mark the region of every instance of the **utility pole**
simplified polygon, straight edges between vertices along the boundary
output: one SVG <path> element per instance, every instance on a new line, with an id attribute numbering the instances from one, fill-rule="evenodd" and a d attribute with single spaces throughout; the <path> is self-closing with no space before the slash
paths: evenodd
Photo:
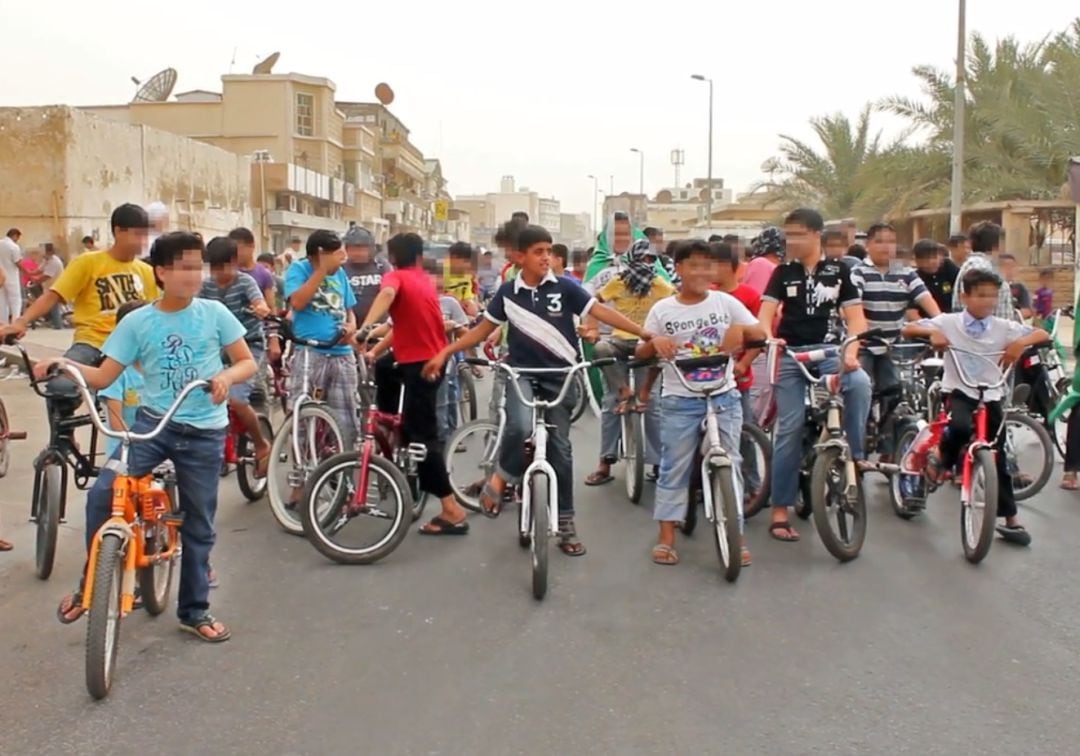
<path id="1" fill-rule="evenodd" d="M 953 155 L 950 212 L 950 234 L 962 234 L 962 213 L 964 169 L 965 112 L 966 108 L 966 0 L 958 0 L 958 29 L 955 92 L 954 116 Z"/>
<path id="2" fill-rule="evenodd" d="M 699 74 L 695 74 L 690 78 L 700 81 L 708 82 L 709 88 L 708 137 L 707 201 L 706 205 L 707 219 L 707 228 L 711 228 L 712 216 L 713 190 L 712 182 L 713 180 L 713 135 L 714 87 L 712 79 Z"/>

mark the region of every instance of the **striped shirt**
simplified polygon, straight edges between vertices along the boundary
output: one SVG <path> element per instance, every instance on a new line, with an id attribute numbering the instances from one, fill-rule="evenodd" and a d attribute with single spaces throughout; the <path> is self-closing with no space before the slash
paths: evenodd
<path id="1" fill-rule="evenodd" d="M 930 293 L 916 271 L 909 267 L 896 267 L 884 272 L 866 261 L 852 269 L 852 280 L 861 292 L 863 308 L 869 329 L 884 329 L 890 341 L 897 336 L 905 321 L 906 310 L 918 307 L 915 302 L 924 296 L 929 297 Z"/>
<path id="2" fill-rule="evenodd" d="M 998 301 L 993 314 L 996 317 L 1011 321 L 1020 321 L 1014 306 L 1009 285 L 1005 283 L 993 260 L 986 254 L 972 252 L 960 269 L 953 289 L 953 308 L 956 313 L 965 309 L 961 300 L 962 284 L 962 279 L 969 270 L 980 269 L 995 273 L 1002 281 L 1002 285 L 999 290 Z"/>
<path id="3" fill-rule="evenodd" d="M 239 270 L 233 281 L 226 287 L 219 286 L 214 278 L 210 277 L 203 281 L 199 297 L 220 302 L 239 320 L 246 330 L 245 340 L 248 344 L 265 349 L 265 342 L 262 321 L 249 309 L 259 301 L 264 301 L 264 297 L 255 279 L 247 273 Z"/>

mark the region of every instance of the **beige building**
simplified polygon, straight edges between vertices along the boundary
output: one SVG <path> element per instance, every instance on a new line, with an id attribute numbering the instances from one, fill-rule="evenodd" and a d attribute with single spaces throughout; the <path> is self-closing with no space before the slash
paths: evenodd
<path id="1" fill-rule="evenodd" d="M 586 248 L 593 245 L 592 221 L 590 213 L 579 213 L 575 214 L 563 213 L 560 216 L 560 223 L 558 235 L 563 243 L 571 247 Z"/>
<path id="2" fill-rule="evenodd" d="M 552 198 L 538 198 L 537 205 L 537 214 L 535 217 L 531 216 L 532 222 L 537 223 L 546 229 L 554 236 L 559 236 L 561 228 L 561 206 L 559 200 Z"/>
<path id="3" fill-rule="evenodd" d="M 475 246 L 491 247 L 493 243 L 493 237 L 497 228 L 494 212 L 494 204 L 488 201 L 486 197 L 474 197 L 460 196 L 453 199 L 451 210 L 466 214 L 470 220 L 469 235 L 465 239 Z"/>
<path id="4" fill-rule="evenodd" d="M 30 108 L 0 108 L 0 227 L 18 227 L 24 232 L 23 245 L 31 248 L 51 241 L 66 257 L 80 249 L 83 236 L 93 236 L 103 248 L 111 242 L 109 218 L 114 207 L 129 201 L 145 205 L 158 199 L 170 206 L 172 227 L 200 232 L 207 239 L 253 221 L 249 193 L 250 164 L 247 157 L 148 126 L 106 119 L 64 106 Z"/>

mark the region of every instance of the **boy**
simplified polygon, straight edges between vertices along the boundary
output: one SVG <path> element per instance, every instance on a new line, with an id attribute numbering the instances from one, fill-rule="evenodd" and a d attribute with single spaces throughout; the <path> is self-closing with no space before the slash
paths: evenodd
<path id="1" fill-rule="evenodd" d="M 573 317 L 589 315 L 646 341 L 652 338 L 643 328 L 594 300 L 582 287 L 555 276 L 550 269 L 552 237 L 543 227 L 529 225 L 521 229 L 516 240 L 522 265 L 519 277 L 501 287 L 487 309 L 484 320 L 459 339 L 439 351 L 424 365 L 423 374 L 430 380 L 437 380 L 447 359 L 453 354 L 475 347 L 502 325 L 507 325 L 509 365 L 525 368 L 565 368 L 578 362 L 577 335 Z M 549 439 L 548 458 L 558 478 L 559 548 L 567 556 L 581 556 L 587 550 L 578 539 L 574 525 L 572 449 L 569 436 L 571 411 L 575 401 L 574 392 L 569 390 L 563 404 L 550 410 L 546 416 L 552 430 Z M 531 425 L 532 412 L 522 404 L 513 388 L 508 388 L 506 396 L 507 425 L 501 447 L 498 470 L 484 486 L 479 500 L 487 517 L 497 517 L 507 485 L 519 482 L 524 471 L 522 448 Z M 553 399 L 561 389 L 565 374 L 549 376 L 538 374 L 534 381 L 522 380 L 519 386 L 523 395 L 529 399 L 535 389 L 542 398 Z"/>
<path id="2" fill-rule="evenodd" d="M 269 303 L 276 313 L 285 308 L 284 283 L 284 278 L 277 273 L 275 258 L 273 254 L 269 253 L 261 253 L 257 259 L 257 263 L 270 273 L 273 276 L 275 284 L 275 293 L 273 302 Z"/>
<path id="3" fill-rule="evenodd" d="M 1016 280 L 1018 265 L 1015 255 L 1008 253 L 1002 253 L 999 257 L 999 266 L 1003 280 L 1008 286 L 1014 310 L 1019 312 L 1023 320 L 1028 321 L 1033 315 L 1032 299 L 1030 292 L 1023 282 Z"/>
<path id="4" fill-rule="evenodd" d="M 766 337 L 757 320 L 744 305 L 728 294 L 711 290 L 717 275 L 716 255 L 712 246 L 699 240 L 679 246 L 674 260 L 683 285 L 677 295 L 659 301 L 652 307 L 645 321 L 645 331 L 662 335 L 637 347 L 637 358 L 648 359 L 658 355 L 665 358 L 706 356 L 734 352 L 748 339 L 762 340 Z M 652 560 L 659 565 L 675 565 L 680 561 L 675 548 L 676 526 L 687 518 L 688 494 L 695 452 L 701 441 L 701 423 L 705 416 L 705 398 L 682 386 L 673 364 L 665 363 L 662 397 L 661 460 L 653 516 L 659 524 L 659 539 L 652 551 Z M 711 400 L 718 413 L 721 442 L 732 458 L 733 470 L 741 467 L 739 448 L 743 418 L 740 391 L 734 389 Z M 711 384 L 726 378 L 713 367 L 686 372 L 686 381 Z M 750 563 L 750 552 L 743 546 L 741 557 L 744 566 Z"/>
<path id="5" fill-rule="evenodd" d="M 231 386 L 253 377 L 257 368 L 244 339 L 245 329 L 222 304 L 198 298 L 203 269 L 203 244 L 189 232 L 172 232 L 157 238 L 151 263 L 164 291 L 161 299 L 126 316 L 103 346 L 104 359 L 100 367 L 89 367 L 64 358 L 48 358 L 34 366 L 38 379 L 47 374 L 51 366 L 62 361 L 79 369 L 92 389 L 107 389 L 129 366 L 140 364 L 145 378 L 140 409 L 131 430 L 137 433 L 151 431 L 188 382 L 200 379 L 210 381 L 210 392 L 191 393 L 162 433 L 152 441 L 131 445 L 127 467 L 132 475 L 146 475 L 166 459 L 174 464 L 184 520 L 180 530 L 182 550 L 178 606 L 180 628 L 207 642 L 223 642 L 231 636 L 228 628 L 209 613 L 209 557 L 215 540 L 214 521 L 217 505 L 218 480 L 228 420 L 225 405 Z M 107 464 L 89 493 L 86 511 L 86 544 L 89 549 L 99 528 L 109 518 L 115 472 Z M 71 623 L 82 616 L 81 587 L 62 601 L 57 611 L 60 622 Z M 220 355 L 224 351 L 232 364 L 225 369 Z"/>
<path id="6" fill-rule="evenodd" d="M 906 326 L 903 330 L 904 337 L 928 338 L 937 350 L 953 346 L 985 357 L 977 357 L 962 353 L 955 354 L 969 380 L 993 385 L 1000 377 L 999 368 L 993 364 L 1000 354 L 1004 364 L 1015 363 L 1028 348 L 1049 338 L 1045 331 L 1033 329 L 1015 321 L 993 316 L 1002 282 L 995 273 L 978 268 L 966 272 L 961 281 L 964 308 L 962 312 L 946 314 Z M 943 391 L 950 395 L 950 422 L 940 446 L 940 469 L 930 469 L 929 473 L 947 479 L 960 461 L 959 455 L 972 436 L 974 411 L 978 404 L 978 392 L 968 388 L 962 381 L 950 356 L 945 361 Z M 997 526 L 998 533 L 1009 542 L 1026 546 L 1031 543 L 1031 537 L 1020 523 L 1013 491 L 1013 483 L 1007 464 L 1004 433 L 998 436 L 998 429 L 1004 417 L 1002 388 L 985 392 L 988 412 L 988 436 L 997 439 L 995 456 L 998 476 L 997 516 L 1005 519 L 1005 524 Z"/>
<path id="7" fill-rule="evenodd" d="M 946 248 L 931 239 L 922 239 L 914 244 L 913 251 L 916 270 L 925 287 L 930 292 L 941 313 L 952 312 L 953 289 L 959 270 L 956 264 L 948 258 Z"/>
<path id="8" fill-rule="evenodd" d="M 847 256 L 848 246 L 846 235 L 840 229 L 826 229 L 822 235 L 822 242 L 825 258 L 831 260 L 839 260 Z"/>
<path id="9" fill-rule="evenodd" d="M 375 256 L 375 242 L 370 232 L 359 226 L 352 226 L 346 232 L 342 239 L 346 254 L 345 271 L 356 299 L 356 304 L 353 309 L 356 322 L 362 323 L 380 289 L 382 278 L 391 269 L 383 260 Z"/>
<path id="10" fill-rule="evenodd" d="M 248 228 L 240 227 L 229 232 L 228 237 L 236 243 L 238 252 L 238 266 L 240 271 L 250 276 L 254 279 L 266 302 L 270 302 L 274 299 L 275 287 L 274 276 L 256 262 L 256 246 L 254 234 Z"/>
<path id="11" fill-rule="evenodd" d="M 477 284 L 475 274 L 474 249 L 467 242 L 456 242 L 449 247 L 442 273 L 443 282 L 446 294 L 456 299 L 469 317 L 475 317 L 479 311 L 476 299 Z"/>
<path id="12" fill-rule="evenodd" d="M 221 302 L 246 329 L 245 340 L 257 365 L 263 365 L 266 349 L 262 320 L 270 314 L 270 309 L 255 279 L 238 268 L 238 245 L 232 238 L 216 236 L 206 247 L 204 259 L 210 268 L 210 277 L 203 281 L 199 297 Z M 255 478 L 265 478 L 269 464 L 270 440 L 263 436 L 257 415 L 250 402 L 257 378 L 253 377 L 247 381 L 233 385 L 230 391 L 229 406 L 241 421 L 255 448 Z"/>
<path id="13" fill-rule="evenodd" d="M 1042 269 L 1039 274 L 1039 288 L 1036 290 L 1033 308 L 1035 315 L 1039 320 L 1038 326 L 1041 327 L 1049 320 L 1053 312 L 1053 292 L 1052 288 L 1054 273 L 1053 269 Z"/>
<path id="14" fill-rule="evenodd" d="M 420 528 L 422 534 L 433 536 L 466 535 L 469 529 L 465 511 L 454 497 L 446 469 L 436 423 L 439 385 L 443 379 L 441 373 L 426 381 L 420 374 L 424 365 L 446 345 L 445 322 L 434 283 L 423 267 L 424 240 L 416 233 L 397 234 L 388 243 L 388 252 L 395 269 L 382 277 L 382 288 L 364 321 L 361 334 L 389 314 L 394 326 L 387 342 L 393 344 L 395 361 L 383 360 L 376 364 L 377 404 L 384 411 L 397 412 L 401 386 L 405 389 L 402 425 L 404 443 L 424 444 L 428 452 L 418 469 L 420 488 L 441 500 L 442 512 Z"/>

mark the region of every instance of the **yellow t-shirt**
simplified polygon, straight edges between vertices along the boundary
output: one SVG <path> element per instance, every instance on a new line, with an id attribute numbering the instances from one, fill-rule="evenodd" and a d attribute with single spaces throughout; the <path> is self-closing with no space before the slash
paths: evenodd
<path id="1" fill-rule="evenodd" d="M 453 297 L 460 302 L 475 301 L 475 278 L 471 272 L 461 273 L 452 273 L 450 266 L 450 261 L 448 257 L 444 262 L 443 273 L 443 286 L 445 294 Z"/>
<path id="2" fill-rule="evenodd" d="M 73 307 L 74 334 L 73 343 L 85 343 L 100 349 L 115 327 L 117 309 L 126 302 L 137 300 L 152 301 L 158 297 L 158 289 L 151 266 L 142 261 L 122 262 L 116 260 L 105 251 L 83 253 L 72 260 L 51 288 Z"/>
<path id="3" fill-rule="evenodd" d="M 630 293 L 622 279 L 616 275 L 596 293 L 599 299 L 636 324 L 643 325 L 650 310 L 656 302 L 675 294 L 675 288 L 669 283 L 658 277 L 654 279 L 650 291 L 644 296 L 636 296 Z M 615 338 L 621 339 L 636 340 L 635 335 L 615 329 L 613 333 Z"/>

